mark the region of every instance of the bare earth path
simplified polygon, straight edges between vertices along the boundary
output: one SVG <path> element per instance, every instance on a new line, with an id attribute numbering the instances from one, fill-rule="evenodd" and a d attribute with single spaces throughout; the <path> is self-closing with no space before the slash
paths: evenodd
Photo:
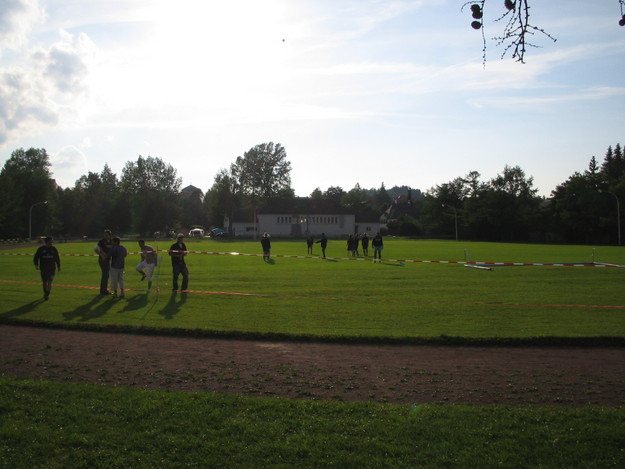
<path id="1" fill-rule="evenodd" d="M 28 378 L 93 383 L 105 386 L 122 386 L 175 391 L 216 391 L 256 396 L 406 403 L 441 403 L 569 406 L 592 405 L 625 406 L 625 348 L 531 347 L 481 347 L 325 344 L 170 337 L 79 331 L 0 325 L 0 375 Z"/>

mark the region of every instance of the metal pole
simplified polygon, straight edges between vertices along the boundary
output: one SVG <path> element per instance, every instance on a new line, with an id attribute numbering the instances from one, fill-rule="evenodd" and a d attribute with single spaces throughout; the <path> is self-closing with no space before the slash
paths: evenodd
<path id="1" fill-rule="evenodd" d="M 621 232 L 620 213 L 620 202 L 618 197 L 614 194 L 611 194 L 615 197 L 617 204 L 617 223 L 618 241 L 618 245 L 621 245 Z"/>
<path id="2" fill-rule="evenodd" d="M 47 201 L 41 201 L 43 202 L 38 202 L 32 205 L 29 210 L 29 235 L 28 239 L 31 240 L 32 238 L 32 211 L 33 207 L 34 207 L 41 204 L 47 204 Z"/>

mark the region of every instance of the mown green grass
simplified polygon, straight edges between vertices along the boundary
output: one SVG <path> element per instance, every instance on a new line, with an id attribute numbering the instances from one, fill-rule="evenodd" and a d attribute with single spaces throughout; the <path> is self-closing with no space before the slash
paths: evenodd
<path id="1" fill-rule="evenodd" d="M 568 409 L 419 405 L 399 405 L 368 403 L 341 403 L 240 397 L 207 393 L 175 393 L 15 380 L 4 378 L 0 380 L 0 466 L 16 468 L 62 468 L 289 467 L 329 467 L 352 468 L 375 467 L 494 467 L 517 468 L 540 467 L 592 468 L 623 467 L 625 459 L 622 443 L 625 435 L 625 410 L 591 407 Z"/>
<path id="2" fill-rule="evenodd" d="M 487 467 L 624 467 L 625 412 L 623 408 L 565 408 L 356 403 L 343 403 L 250 398 L 206 393 L 172 393 L 0 378 L 0 467 L 47 467 Z M 159 293 L 129 292 L 125 301 L 98 297 L 98 291 L 74 286 L 97 287 L 100 273 L 95 257 L 65 257 L 50 300 L 42 303 L 38 275 L 29 256 L 8 256 L 8 252 L 33 254 L 33 248 L 0 252 L 0 321 L 46 322 L 63 327 L 91 326 L 236 332 L 342 339 L 434 338 L 439 337 L 510 339 L 537 338 L 624 337 L 625 327 L 622 291 L 625 269 L 573 267 L 503 267 L 485 271 L 449 264 L 383 262 L 281 258 L 268 265 L 260 257 L 194 254 L 188 256 L 192 290 L 205 292 L 171 295 L 170 263 L 165 258 L 158 279 Z M 600 262 L 625 264 L 623 248 L 606 247 L 520 245 L 387 239 L 384 256 L 391 259 L 511 262 Z M 220 241 L 188 242 L 191 250 L 259 253 L 259 243 Z M 274 240 L 273 254 L 306 255 L 305 243 Z M 92 254 L 93 243 L 58 244 L 61 254 Z M 127 286 L 134 289 L 145 287 L 131 269 L 138 260 L 137 254 L 128 258 Z M 345 242 L 331 241 L 327 255 L 339 258 L 345 256 Z M 170 244 L 161 242 L 154 245 L 163 250 Z"/>
<path id="3" fill-rule="evenodd" d="M 161 291 L 146 294 L 138 289 L 146 288 L 134 271 L 139 255 L 128 256 L 126 272 L 126 287 L 133 289 L 124 301 L 98 297 L 97 290 L 76 287 L 98 287 L 100 272 L 95 257 L 64 256 L 50 301 L 42 303 L 38 274 L 32 263 L 33 248 L 0 252 L 0 279 L 21 283 L 2 283 L 3 300 L 0 306 L 0 320 L 42 321 L 66 325 L 89 325 L 183 329 L 260 334 L 278 334 L 326 338 L 436 338 L 441 336 L 486 339 L 523 339 L 539 337 L 625 337 L 624 298 L 621 291 L 625 278 L 625 268 L 536 266 L 516 267 L 495 267 L 489 272 L 459 265 L 407 261 L 402 265 L 395 260 L 446 261 L 530 262 L 560 263 L 598 261 L 625 265 L 625 251 L 618 247 L 559 246 L 386 239 L 383 263 L 373 263 L 370 259 L 347 260 L 344 241 L 331 241 L 328 252 L 332 259 L 279 257 L 307 254 L 304 242 L 273 240 L 274 263 L 264 263 L 261 257 L 238 255 L 189 254 L 190 288 L 194 292 L 171 294 L 171 267 L 166 252 L 155 282 Z M 187 245 L 190 250 L 206 252 L 234 252 L 259 254 L 259 242 L 201 241 L 190 240 Z M 92 254 L 93 243 L 57 244 L 60 254 Z M 154 242 L 156 248 L 167 250 L 169 242 Z M 135 243 L 129 241 L 125 244 L 131 252 L 137 249 Z M 30 254 L 19 257 L 8 253 Z"/>

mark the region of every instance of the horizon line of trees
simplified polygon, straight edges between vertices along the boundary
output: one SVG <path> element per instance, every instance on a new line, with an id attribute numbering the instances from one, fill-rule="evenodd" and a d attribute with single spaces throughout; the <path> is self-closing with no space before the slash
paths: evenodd
<path id="1" fill-rule="evenodd" d="M 107 227 L 118 233 L 152 236 L 154 232 L 196 227 L 222 227 L 224 216 L 260 207 L 271 200 L 295 198 L 290 179 L 291 164 L 282 145 L 270 142 L 257 145 L 235 159 L 229 168 L 218 171 L 210 188 L 204 193 L 200 190 L 181 192 L 181 180 L 175 168 L 158 157 L 142 157 L 126 163 L 119 178 L 106 163 L 100 173 L 89 172 L 79 178 L 71 188 L 59 188 L 52 177 L 50 160 L 45 149 L 16 149 L 0 171 L 0 238 L 27 238 L 32 227 L 33 237 L 45 234 L 61 237 L 98 236 Z M 612 244 L 620 242 L 620 200 L 625 200 L 625 155 L 620 143 L 609 147 L 601 164 L 593 155 L 585 172 L 576 172 L 554 189 L 549 198 L 537 196 L 532 177 L 527 177 L 519 166 L 505 166 L 502 173 L 487 181 L 482 181 L 476 171 L 433 187 L 425 192 L 405 186 L 386 189 L 384 183 L 377 189 L 363 189 L 359 184 L 347 191 L 340 187 L 317 188 L 308 196 L 313 199 L 333 201 L 336 205 L 352 209 L 356 213 L 382 215 L 399 195 L 408 196 L 402 205 L 396 207 L 395 216 L 389 223 L 388 234 L 409 236 L 456 237 L 469 240 L 508 241 L 533 241 Z"/>

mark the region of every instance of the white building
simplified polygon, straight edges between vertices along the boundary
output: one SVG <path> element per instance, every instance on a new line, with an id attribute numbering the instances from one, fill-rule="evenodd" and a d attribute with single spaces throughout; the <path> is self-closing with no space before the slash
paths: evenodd
<path id="1" fill-rule="evenodd" d="M 238 211 L 231 218 L 225 217 L 223 226 L 229 228 L 233 237 L 258 237 L 266 232 L 275 237 L 295 237 L 304 238 L 310 235 L 317 237 L 323 232 L 329 238 L 345 237 L 355 233 L 375 234 L 380 228 L 378 217 L 374 214 L 357 218 L 355 213 L 331 201 L 305 198 L 296 198 L 272 201 L 256 210 Z"/>

